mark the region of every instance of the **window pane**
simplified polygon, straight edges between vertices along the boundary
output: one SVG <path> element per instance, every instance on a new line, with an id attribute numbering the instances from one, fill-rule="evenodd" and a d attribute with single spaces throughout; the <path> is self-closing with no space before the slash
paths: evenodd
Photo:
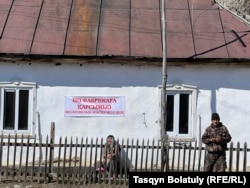
<path id="1" fill-rule="evenodd" d="M 171 131 L 172 133 L 173 129 L 173 125 L 174 111 L 174 96 L 172 95 L 168 95 L 167 98 L 167 118 L 166 123 L 167 123 L 166 127 L 166 131 Z"/>
<path id="2" fill-rule="evenodd" d="M 18 130 L 28 130 L 28 114 L 29 92 L 28 90 L 20 90 L 19 93 L 19 114 L 18 121 L 19 119 L 18 124 Z"/>
<path id="3" fill-rule="evenodd" d="M 14 130 L 15 124 L 15 92 L 5 91 L 4 94 L 4 110 L 3 125 L 3 129 L 8 130 Z"/>
<path id="4" fill-rule="evenodd" d="M 189 94 L 180 94 L 180 100 L 179 117 L 179 133 L 182 134 L 187 134 L 188 132 L 188 116 L 189 112 L 188 114 L 189 106 Z"/>

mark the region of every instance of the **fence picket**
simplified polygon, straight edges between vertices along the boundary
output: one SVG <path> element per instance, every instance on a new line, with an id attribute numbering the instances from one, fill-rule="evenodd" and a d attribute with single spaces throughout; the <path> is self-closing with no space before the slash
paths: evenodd
<path id="1" fill-rule="evenodd" d="M 43 157 L 42 148 L 42 143 L 39 143 L 38 148 L 39 146 L 39 157 L 38 161 L 39 159 L 38 164 L 38 178 L 37 182 L 40 183 L 41 179 L 42 169 L 41 169 L 42 155 Z"/>
<path id="2" fill-rule="evenodd" d="M 57 161 L 58 159 L 57 164 L 57 183 L 59 183 L 59 179 L 62 175 L 60 171 L 61 157 L 62 143 L 62 139 L 60 136 L 59 141 L 58 151 L 58 155 L 57 159 L 58 157 Z"/>
<path id="3" fill-rule="evenodd" d="M 192 147 L 191 142 L 189 139 L 188 148 L 188 162 L 187 169 L 188 173 L 190 170 L 191 156 L 192 150 L 191 149 Z"/>
<path id="4" fill-rule="evenodd" d="M 7 152 L 7 156 L 11 155 L 10 154 L 10 143 L 9 145 L 10 141 L 10 134 L 8 134 L 8 141 Z M 7 166 L 6 164 L 7 171 L 6 169 L 7 174 L 6 172 L 5 174 L 6 179 L 8 179 L 9 165 L 9 159 L 10 159 L 8 156 L 7 161 Z"/>
<path id="5" fill-rule="evenodd" d="M 34 135 L 33 149 L 34 153 L 33 151 L 32 163 L 31 176 L 31 181 L 34 181 L 34 177 L 35 169 L 34 170 L 35 166 L 36 150 L 36 135 Z M 16 145 L 16 140 L 15 143 Z"/>
<path id="6" fill-rule="evenodd" d="M 239 165 L 240 151 L 240 144 L 241 143 L 237 142 L 237 146 L 236 151 L 237 151 L 236 156 L 236 171 L 239 171 Z"/>
<path id="7" fill-rule="evenodd" d="M 195 171 L 195 165 L 194 165 L 196 160 L 196 156 L 197 150 L 196 151 L 197 145 L 197 141 L 195 141 L 194 145 L 194 149 L 193 162 L 193 166 L 192 171 Z"/>
<path id="8" fill-rule="evenodd" d="M 246 172 L 247 168 L 246 170 L 247 162 L 247 143 L 244 143 L 243 153 L 244 151 L 243 156 L 243 172 Z"/>
<path id="9" fill-rule="evenodd" d="M 19 166 L 18 181 L 19 183 L 21 181 L 22 169 L 22 159 L 23 147 L 23 143 L 24 137 L 22 133 L 21 138 L 21 142 L 20 155 Z M 8 153 L 7 156 L 9 156 Z"/>
<path id="10" fill-rule="evenodd" d="M 14 146 L 13 161 L 12 176 L 13 181 L 15 178 L 15 170 L 16 156 L 16 150 L 17 138 L 17 134 L 15 134 L 14 142 Z"/>
<path id="11" fill-rule="evenodd" d="M 67 148 L 67 137 L 65 137 L 64 144 L 64 149 L 63 162 L 63 166 L 62 177 L 62 181 L 63 185 L 65 181 L 65 177 L 66 171 L 65 173 L 66 166 L 66 162 Z"/>
<path id="12" fill-rule="evenodd" d="M 73 183 L 76 184 L 77 184 L 77 166 L 78 158 L 77 160 L 78 152 L 78 137 L 76 137 L 75 151 L 74 162 L 74 166 L 73 179 Z"/>
<path id="13" fill-rule="evenodd" d="M 233 142 L 230 143 L 229 152 L 229 168 L 228 166 L 229 172 L 232 172 L 232 168 L 233 156 Z"/>

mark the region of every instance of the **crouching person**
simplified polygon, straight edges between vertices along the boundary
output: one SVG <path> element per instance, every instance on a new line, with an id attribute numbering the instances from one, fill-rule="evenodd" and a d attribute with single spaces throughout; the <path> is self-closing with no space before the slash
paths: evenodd
<path id="1" fill-rule="evenodd" d="M 117 144 L 113 135 L 109 135 L 106 140 L 102 153 L 103 153 L 103 157 L 101 160 L 99 165 L 98 166 L 98 171 L 101 172 L 108 172 L 111 180 L 115 178 L 116 178 L 120 171 L 120 153 L 121 149 L 119 144 Z"/>
<path id="2" fill-rule="evenodd" d="M 121 148 L 120 148 L 119 144 L 117 144 L 113 135 L 109 135 L 107 138 L 103 153 L 103 162 L 105 169 L 109 172 L 110 176 L 111 179 L 115 178 L 119 174 L 120 168 L 120 152 Z"/>

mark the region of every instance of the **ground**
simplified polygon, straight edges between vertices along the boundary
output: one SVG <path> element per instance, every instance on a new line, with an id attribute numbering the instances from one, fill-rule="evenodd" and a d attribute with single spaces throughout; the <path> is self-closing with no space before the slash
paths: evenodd
<path id="1" fill-rule="evenodd" d="M 115 185 L 103 184 L 99 184 L 81 185 L 71 185 L 63 184 L 65 185 L 54 183 L 45 184 L 31 183 L 0 183 L 0 188 L 84 188 L 82 187 L 87 188 L 126 188 L 129 186 L 123 185 Z"/>

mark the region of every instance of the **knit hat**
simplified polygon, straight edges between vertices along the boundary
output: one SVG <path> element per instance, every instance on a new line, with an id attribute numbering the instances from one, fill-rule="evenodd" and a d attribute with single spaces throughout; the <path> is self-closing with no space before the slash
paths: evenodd
<path id="1" fill-rule="evenodd" d="M 115 139 L 113 135 L 109 135 L 108 134 L 107 139 L 110 138 L 112 138 L 114 140 Z"/>
<path id="2" fill-rule="evenodd" d="M 217 113 L 212 113 L 211 120 L 220 120 L 219 114 Z"/>

